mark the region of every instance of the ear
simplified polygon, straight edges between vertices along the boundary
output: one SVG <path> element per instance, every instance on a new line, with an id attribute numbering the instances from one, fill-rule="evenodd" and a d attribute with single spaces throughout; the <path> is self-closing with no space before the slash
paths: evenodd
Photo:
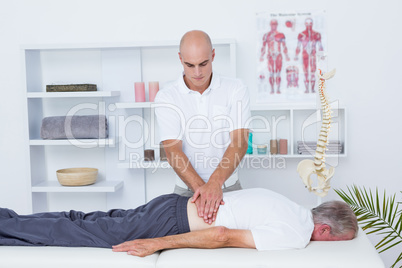
<path id="1" fill-rule="evenodd" d="M 213 49 L 212 52 L 212 61 L 211 62 L 215 61 L 214 60 L 215 54 L 215 49 Z"/>
<path id="2" fill-rule="evenodd" d="M 178 52 L 179 58 L 181 63 L 182 63 L 182 59 L 181 54 L 182 53 Z"/>
<path id="3" fill-rule="evenodd" d="M 330 226 L 326 224 L 321 224 L 323 225 L 320 225 L 318 229 L 318 233 L 322 239 L 326 239 L 325 240 L 331 236 L 331 228 Z"/>
<path id="4" fill-rule="evenodd" d="M 320 229 L 320 231 L 322 234 L 328 232 L 329 232 L 331 231 L 331 227 L 330 226 L 326 224 L 322 224 L 319 229 Z"/>
<path id="5" fill-rule="evenodd" d="M 332 240 L 331 229 L 331 228 L 329 225 L 325 224 L 315 224 L 311 240 L 316 241 L 328 241 Z"/>

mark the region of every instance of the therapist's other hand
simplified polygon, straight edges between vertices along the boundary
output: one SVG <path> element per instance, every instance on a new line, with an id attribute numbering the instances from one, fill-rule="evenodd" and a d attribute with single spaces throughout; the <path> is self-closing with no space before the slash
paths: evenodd
<path id="1" fill-rule="evenodd" d="M 206 223 L 211 224 L 216 220 L 216 216 L 220 205 L 224 205 L 222 188 L 218 183 L 210 180 L 205 184 L 197 189 L 194 194 L 192 198 L 192 202 L 196 204 L 197 209 L 199 217 L 203 218 Z"/>

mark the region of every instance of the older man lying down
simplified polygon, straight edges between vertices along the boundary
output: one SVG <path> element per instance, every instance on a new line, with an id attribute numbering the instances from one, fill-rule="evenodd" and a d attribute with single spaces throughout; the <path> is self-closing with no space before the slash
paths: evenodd
<path id="1" fill-rule="evenodd" d="M 224 204 L 220 207 L 215 223 L 207 225 L 202 218 L 198 217 L 196 207 L 191 199 L 174 194 L 165 195 L 155 198 L 148 203 L 135 209 L 125 210 L 117 209 L 106 212 L 98 211 L 86 214 L 78 211 L 43 213 L 22 216 L 9 209 L 0 209 L 0 245 L 90 247 L 98 247 L 113 248 L 113 251 L 127 251 L 130 255 L 143 256 L 150 255 L 156 251 L 171 248 L 209 248 L 232 247 L 257 248 L 259 250 L 271 250 L 297 248 L 304 248 L 310 240 L 323 241 L 349 240 L 355 237 L 358 229 L 355 215 L 346 203 L 339 201 L 331 201 L 309 210 L 276 193 L 266 189 L 247 189 L 224 193 Z"/>

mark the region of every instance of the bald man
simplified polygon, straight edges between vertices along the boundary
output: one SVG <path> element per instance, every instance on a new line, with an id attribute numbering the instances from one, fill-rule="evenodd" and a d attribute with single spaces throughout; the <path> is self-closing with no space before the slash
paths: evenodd
<path id="1" fill-rule="evenodd" d="M 205 32 L 195 30 L 186 33 L 182 38 L 180 44 L 179 58 L 183 68 L 183 74 L 172 84 L 159 91 L 154 102 L 159 104 L 155 110 L 157 120 L 159 128 L 160 140 L 163 144 L 169 163 L 173 168 L 177 175 L 174 193 L 184 196 L 192 196 L 197 208 L 198 215 L 203 218 L 206 223 L 211 224 L 216 218 L 216 214 L 220 205 L 224 203 L 222 199 L 223 192 L 242 189 L 237 174 L 237 167 L 247 151 L 249 130 L 247 125 L 250 115 L 248 90 L 239 80 L 221 76 L 213 71 L 212 64 L 215 57 L 215 50 L 212 46 L 210 38 Z"/>

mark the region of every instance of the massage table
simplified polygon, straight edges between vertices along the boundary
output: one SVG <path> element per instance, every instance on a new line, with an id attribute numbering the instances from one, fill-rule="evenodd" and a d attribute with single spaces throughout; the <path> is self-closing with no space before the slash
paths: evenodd
<path id="1" fill-rule="evenodd" d="M 335 268 L 386 268 L 375 249 L 363 231 L 359 230 L 358 237 L 350 241 L 322 242 L 312 241 L 305 249 L 293 250 L 259 251 L 254 249 L 232 248 L 208 249 L 175 249 L 158 252 L 144 258 L 132 256 L 122 253 L 111 252 L 111 249 L 95 248 L 38 247 L 24 247 L 0 246 L 0 267 L 5 268 L 24 267 L 39 267 L 43 268 L 66 267 L 92 267 L 101 268 L 105 267 L 134 268 L 182 268 L 186 267 L 197 268 L 234 268 L 238 267 L 245 268 L 253 267 L 258 268 Z"/>

